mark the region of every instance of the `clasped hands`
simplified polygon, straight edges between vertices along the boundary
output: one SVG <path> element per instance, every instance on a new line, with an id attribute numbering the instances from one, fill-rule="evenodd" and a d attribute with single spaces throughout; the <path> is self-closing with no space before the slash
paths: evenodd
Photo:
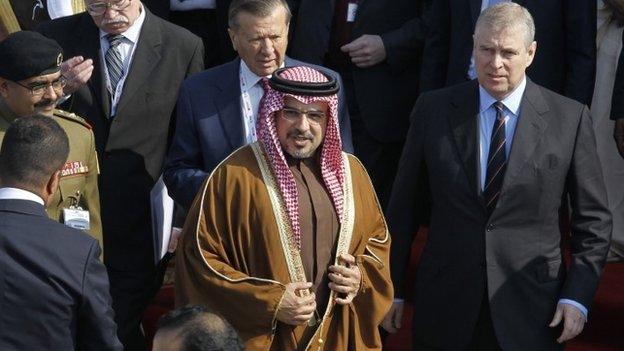
<path id="1" fill-rule="evenodd" d="M 314 315 L 316 308 L 315 294 L 312 292 L 308 294 L 302 293 L 312 287 L 312 282 L 296 282 L 294 283 L 288 283 L 281 302 L 278 307 L 276 319 L 281 322 L 292 325 L 300 325 L 308 322 Z M 361 279 L 361 273 L 358 267 L 355 263 L 355 259 L 352 255 L 346 254 L 342 254 L 339 258 L 339 264 L 330 266 L 328 276 L 330 289 L 338 294 L 334 301 L 340 305 L 346 305 L 352 302 L 360 289 Z"/>

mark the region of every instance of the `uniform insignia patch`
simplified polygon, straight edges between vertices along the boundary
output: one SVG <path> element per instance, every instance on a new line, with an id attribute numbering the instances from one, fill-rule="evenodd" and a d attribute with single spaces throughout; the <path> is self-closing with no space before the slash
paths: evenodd
<path id="1" fill-rule="evenodd" d="M 89 169 L 88 170 L 88 166 L 82 165 L 84 164 L 80 161 L 70 161 L 65 164 L 61 170 L 61 177 L 73 175 L 78 174 L 83 174 L 88 173 Z"/>

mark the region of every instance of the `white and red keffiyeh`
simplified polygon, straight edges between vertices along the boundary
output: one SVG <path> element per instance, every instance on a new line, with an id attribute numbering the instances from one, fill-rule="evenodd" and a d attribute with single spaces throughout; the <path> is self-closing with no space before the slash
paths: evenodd
<path id="1" fill-rule="evenodd" d="M 336 94 L 327 96 L 306 96 L 287 94 L 274 90 L 265 83 L 265 94 L 260 104 L 257 125 L 258 139 L 263 147 L 277 182 L 286 207 L 286 211 L 290 220 L 293 233 L 293 240 L 297 248 L 300 249 L 301 237 L 298 209 L 298 192 L 295 179 L 289 168 L 277 133 L 275 112 L 283 109 L 285 96 L 290 96 L 306 104 L 320 101 L 327 102 L 329 106 L 329 114 L 324 138 L 320 146 L 321 150 L 319 161 L 323 180 L 332 201 L 339 220 L 342 225 L 344 216 L 343 203 L 344 170 L 342 162 L 342 148 L 338 123 L 338 99 Z M 291 81 L 315 83 L 328 82 L 327 77 L 317 70 L 307 66 L 297 66 L 285 69 L 280 73 L 280 77 Z"/>

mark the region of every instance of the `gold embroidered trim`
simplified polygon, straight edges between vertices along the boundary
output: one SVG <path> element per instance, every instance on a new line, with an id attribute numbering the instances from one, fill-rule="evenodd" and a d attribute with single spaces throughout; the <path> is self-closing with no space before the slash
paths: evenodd
<path id="1" fill-rule="evenodd" d="M 284 255 L 287 264 L 291 282 L 307 282 L 300 254 L 294 243 L 292 226 L 290 220 L 286 211 L 286 207 L 284 203 L 277 184 L 265 155 L 261 148 L 259 143 L 255 141 L 251 146 L 260 167 L 264 183 L 267 189 L 276 221 Z"/>
<path id="2" fill-rule="evenodd" d="M 9 0 L 0 0 L 0 23 L 5 30 L 6 30 L 8 34 L 18 31 L 21 29 L 18 21 L 10 4 Z"/>
<path id="3" fill-rule="evenodd" d="M 218 277 L 229 282 L 234 283 L 242 282 L 250 280 L 277 284 L 284 287 L 284 284 L 274 280 L 262 278 L 252 277 L 250 276 L 242 278 L 234 279 L 228 277 L 220 273 L 210 265 L 205 257 L 199 242 L 199 232 L 200 222 L 202 217 L 204 205 L 205 195 L 209 184 L 215 172 L 220 166 L 231 158 L 236 152 L 245 147 L 246 146 L 242 146 L 227 157 L 217 165 L 211 173 L 206 182 L 202 191 L 202 195 L 200 204 L 199 213 L 196 225 L 196 231 L 195 236 L 197 247 L 202 258 L 206 266 Z"/>
<path id="4" fill-rule="evenodd" d="M 343 202 L 344 219 L 339 234 L 336 255 L 334 261 L 334 265 L 338 264 L 338 259 L 342 253 L 349 253 L 352 238 L 355 219 L 355 205 L 351 172 L 348 154 L 342 152 L 342 161 L 344 169 Z M 322 335 L 325 322 L 327 318 L 331 313 L 335 304 L 334 301 L 336 292 L 331 289 L 328 303 L 324 314 L 320 324 L 304 350 L 309 350 L 315 342 L 318 344 L 316 350 L 319 351 L 323 349 L 324 344 L 323 340 L 318 338 Z"/>

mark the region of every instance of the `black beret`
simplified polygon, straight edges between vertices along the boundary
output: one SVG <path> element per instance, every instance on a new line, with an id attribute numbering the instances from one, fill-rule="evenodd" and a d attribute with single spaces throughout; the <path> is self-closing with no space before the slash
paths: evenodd
<path id="1" fill-rule="evenodd" d="M 39 33 L 31 31 L 19 31 L 11 34 L 4 40 L 0 42 L 0 77 L 13 81 L 19 81 L 33 77 L 58 72 L 60 69 L 60 65 L 63 60 L 62 50 L 59 44 L 55 41 L 46 37 Z"/>

